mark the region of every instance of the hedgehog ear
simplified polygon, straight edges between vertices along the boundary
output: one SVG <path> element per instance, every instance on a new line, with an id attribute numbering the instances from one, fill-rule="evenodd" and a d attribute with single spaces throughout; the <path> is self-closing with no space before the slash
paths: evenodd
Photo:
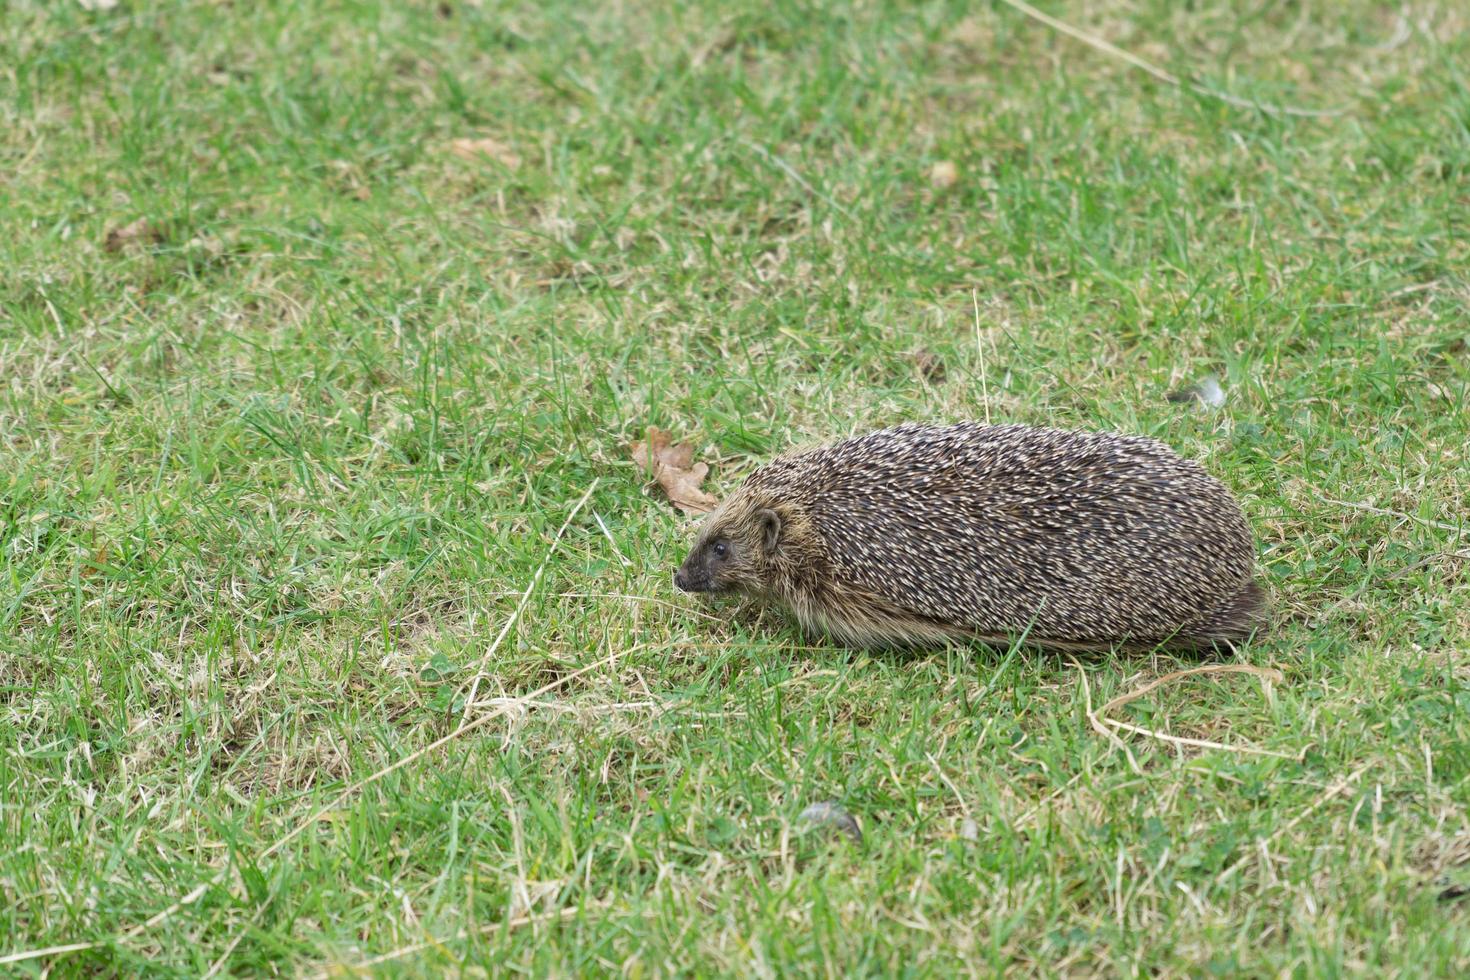
<path id="1" fill-rule="evenodd" d="M 768 553 L 775 550 L 779 542 L 782 526 L 781 518 L 775 510 L 768 508 L 764 508 L 757 511 L 756 515 L 757 521 L 762 533 L 763 543 Z"/>

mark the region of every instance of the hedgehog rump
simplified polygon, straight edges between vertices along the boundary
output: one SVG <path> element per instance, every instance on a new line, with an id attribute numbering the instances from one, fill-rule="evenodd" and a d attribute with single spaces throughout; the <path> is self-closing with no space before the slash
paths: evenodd
<path id="1" fill-rule="evenodd" d="M 1039 646 L 1066 649 L 1171 647 L 1199 649 L 1244 639 L 1265 624 L 1265 596 L 1253 577 L 1254 547 L 1243 514 L 1224 486 L 1156 440 L 1112 434 L 964 423 L 951 426 L 903 425 L 779 459 L 759 469 L 707 518 L 674 581 L 685 592 L 740 592 L 780 604 L 809 632 L 826 633 L 851 646 L 927 646 L 972 639 L 1002 644 L 1019 637 Z"/>

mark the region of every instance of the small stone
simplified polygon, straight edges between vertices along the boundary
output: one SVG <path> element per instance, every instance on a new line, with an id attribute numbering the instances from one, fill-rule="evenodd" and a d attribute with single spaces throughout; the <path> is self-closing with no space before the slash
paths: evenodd
<path id="1" fill-rule="evenodd" d="M 954 186 L 958 182 L 959 172 L 957 166 L 951 161 L 945 160 L 936 162 L 930 169 L 929 178 L 932 186 L 941 190 L 947 189 Z"/>
<path id="2" fill-rule="evenodd" d="M 798 818 L 801 822 L 809 824 L 813 827 L 827 827 L 848 835 L 856 843 L 861 843 L 863 839 L 862 833 L 856 819 L 834 801 L 823 801 L 808 806 Z"/>
<path id="3" fill-rule="evenodd" d="M 961 823 L 959 831 L 959 837 L 964 840 L 973 842 L 979 840 L 979 831 L 977 823 L 971 818 L 967 817 Z"/>

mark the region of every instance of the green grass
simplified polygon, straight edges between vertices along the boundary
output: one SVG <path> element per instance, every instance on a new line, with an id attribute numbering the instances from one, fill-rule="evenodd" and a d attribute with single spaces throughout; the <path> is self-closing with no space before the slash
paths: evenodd
<path id="1" fill-rule="evenodd" d="M 400 950 L 386 974 L 527 973 L 1462 975 L 1470 968 L 1470 900 L 1439 897 L 1470 878 L 1470 353 L 1470 16 L 1460 4 L 1050 0 L 1045 10 L 1174 71 L 1249 100 L 1344 110 L 1327 118 L 1282 117 L 1169 86 L 995 2 L 121 3 L 107 12 L 59 1 L 0 4 L 0 953 L 87 944 L 4 967 L 40 976 L 310 974 Z M 1237 659 L 1285 673 L 1269 693 L 1251 676 L 1189 677 L 1115 711 L 1133 725 L 1291 756 L 1182 748 L 1138 734 L 1102 738 L 1085 711 L 1189 661 L 960 648 L 905 656 L 864 654 L 803 638 L 773 612 L 699 605 L 670 587 L 690 531 L 631 462 L 627 446 L 655 424 L 693 442 L 722 493 L 776 451 L 886 423 L 984 417 L 1152 434 L 1199 460 L 1239 493 L 1256 530 L 1280 625 Z M 548 691 L 360 789 L 340 792 L 451 733 L 481 666 L 480 701 Z M 798 813 L 835 799 L 863 826 L 861 845 L 802 832 Z M 1163 393 L 1214 372 L 1230 394 L 1224 409 L 1192 412 Z M 520 617 L 487 656 L 570 511 L 596 480 Z M 453 139 L 494 138 L 502 159 L 455 156 Z M 108 234 L 141 218 L 154 233 L 107 248 Z M 952 188 L 930 182 L 939 161 L 957 167 Z"/>

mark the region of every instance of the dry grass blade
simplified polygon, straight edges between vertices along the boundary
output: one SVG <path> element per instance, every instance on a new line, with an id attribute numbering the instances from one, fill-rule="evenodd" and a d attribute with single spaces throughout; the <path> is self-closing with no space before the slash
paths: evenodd
<path id="1" fill-rule="evenodd" d="M 1241 673 L 1257 676 L 1274 683 L 1283 683 L 1285 679 L 1283 674 L 1278 670 L 1242 664 L 1224 664 L 1222 665 L 1208 665 L 1171 672 L 1154 679 L 1138 688 L 1115 697 L 1103 705 L 1098 714 L 1104 716 L 1114 709 L 1138 699 L 1162 686 L 1187 677 L 1205 674 L 1218 674 Z"/>
<path id="2" fill-rule="evenodd" d="M 992 424 L 988 390 L 987 369 L 984 351 L 984 345 L 981 332 L 980 314 L 978 298 L 978 290 L 972 288 L 972 302 L 974 318 L 974 326 L 976 345 L 979 363 L 982 402 L 986 424 Z"/>
<path id="3" fill-rule="evenodd" d="M 130 939 L 152 928 L 165 921 L 183 908 L 197 901 L 212 887 L 218 882 L 221 872 L 216 873 L 183 897 L 150 918 L 126 930 L 120 935 L 120 939 Z M 100 945 L 95 943 L 90 946 Z"/>
<path id="4" fill-rule="evenodd" d="M 1304 751 L 1296 753 L 1285 753 L 1246 746 L 1238 746 L 1207 740 L 1177 736 L 1126 723 L 1107 716 L 1110 711 L 1136 700 L 1158 688 L 1181 679 L 1202 674 L 1247 674 L 1258 677 L 1267 682 L 1284 683 L 1284 676 L 1280 671 L 1243 664 L 1225 664 L 1221 665 L 1209 665 L 1172 672 L 1161 676 L 1133 690 L 1113 698 L 1094 714 L 1088 704 L 1089 720 L 1096 731 L 1106 732 L 1110 738 L 1117 738 L 1106 726 L 1173 744 L 1301 761 Z"/>
<path id="5" fill-rule="evenodd" d="M 1470 524 L 1462 526 L 1424 518 L 1404 512 L 1360 502 L 1342 500 L 1326 497 L 1321 497 L 1322 502 L 1385 517 L 1392 517 L 1463 536 L 1470 532 Z"/>
<path id="6" fill-rule="evenodd" d="M 625 568 L 633 568 L 635 564 L 624 556 L 618 546 L 610 530 L 599 513 L 594 509 L 593 517 L 619 562 Z"/>
<path id="7" fill-rule="evenodd" d="M 313 980 L 323 980 L 339 974 L 338 970 L 353 974 L 362 973 L 382 964 L 405 958 L 432 948 L 442 947 L 445 943 L 462 941 L 474 934 L 484 935 L 501 930 L 509 930 L 531 925 L 566 920 L 586 911 L 602 911 L 609 903 L 600 902 L 579 906 L 573 906 L 543 915 L 524 915 L 499 922 L 488 924 L 476 930 L 462 930 L 454 936 L 443 939 L 433 939 L 405 946 L 361 961 L 355 964 L 339 966 L 313 975 Z"/>
<path id="8" fill-rule="evenodd" d="M 24 950 L 0 956 L 0 965 L 6 965 L 36 959 L 92 949 L 97 943 L 83 942 L 48 947 L 30 950 Z"/>
<path id="9" fill-rule="evenodd" d="M 1119 59 L 1161 81 L 1172 86 L 1189 89 L 1239 108 L 1255 109 L 1270 114 L 1315 118 L 1341 115 L 1347 112 L 1345 108 L 1311 109 L 1253 101 L 1221 92 L 1195 82 L 1186 82 L 1168 71 L 1116 46 L 1105 40 L 1040 11 L 1021 0 L 1003 0 L 1004 3 L 1024 15 L 1057 31 Z"/>
<path id="10" fill-rule="evenodd" d="M 1288 753 L 1245 746 L 1237 746 L 1209 740 L 1177 736 L 1108 718 L 1102 719 L 1103 723 L 1119 730 L 1142 735 L 1157 740 L 1179 745 L 1279 758 L 1300 762 L 1304 756 L 1304 752 Z"/>
<path id="11" fill-rule="evenodd" d="M 1084 708 L 1091 728 L 1106 739 L 1116 748 L 1121 750 L 1136 775 L 1143 775 L 1142 771 L 1128 746 L 1112 731 L 1102 724 L 1097 714 L 1093 710 L 1090 692 L 1090 688 L 1085 669 L 1073 659 L 1072 664 L 1078 671 L 1084 694 Z"/>
<path id="12" fill-rule="evenodd" d="M 541 579 L 548 564 L 555 553 L 567 529 L 595 490 L 600 480 L 594 479 L 571 510 L 553 538 L 545 556 L 521 595 L 519 603 L 481 659 L 470 686 L 461 720 L 467 719 L 490 659 L 496 652 L 510 631 L 518 621 L 532 594 Z"/>

